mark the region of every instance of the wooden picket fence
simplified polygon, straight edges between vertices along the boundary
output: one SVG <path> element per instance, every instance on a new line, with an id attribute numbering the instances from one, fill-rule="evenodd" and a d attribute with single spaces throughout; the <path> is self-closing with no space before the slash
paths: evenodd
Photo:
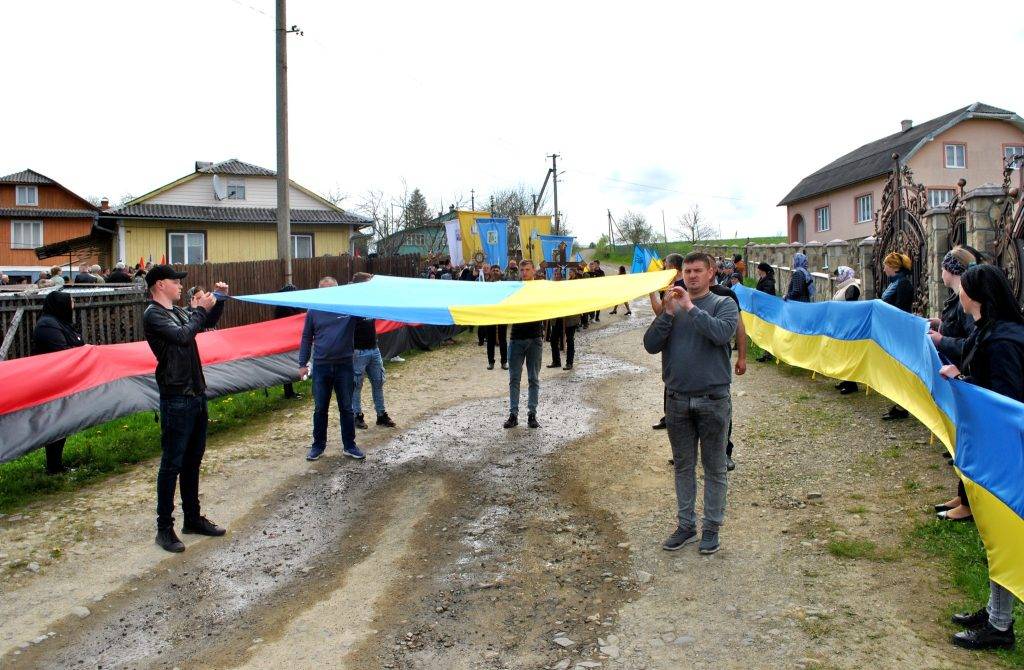
<path id="1" fill-rule="evenodd" d="M 84 340 L 90 344 L 110 344 L 143 340 L 141 316 L 147 298 L 144 286 L 91 284 L 66 289 L 74 293 L 76 321 L 81 328 Z M 186 290 L 196 285 L 211 291 L 216 281 L 229 283 L 231 295 L 241 295 L 276 292 L 284 285 L 284 264 L 279 259 L 175 266 L 189 274 L 183 281 Z M 419 257 L 414 255 L 359 258 L 346 255 L 293 260 L 293 283 L 298 289 L 315 288 L 323 277 L 332 276 L 341 284 L 347 283 L 356 272 L 411 277 L 419 275 Z M 48 289 L 41 292 L 12 290 L 0 292 L 0 361 L 30 355 L 32 334 Z M 272 318 L 274 308 L 234 300 L 226 306 L 217 328 L 226 328 L 254 323 Z"/>

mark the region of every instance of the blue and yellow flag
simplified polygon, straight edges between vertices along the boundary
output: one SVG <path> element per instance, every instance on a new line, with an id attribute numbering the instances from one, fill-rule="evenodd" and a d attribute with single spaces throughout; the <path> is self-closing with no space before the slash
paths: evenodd
<path id="1" fill-rule="evenodd" d="M 614 275 L 586 281 L 520 281 L 476 282 L 418 279 L 378 275 L 366 282 L 326 288 L 245 296 L 238 296 L 239 300 L 278 306 L 287 306 L 410 323 L 441 325 L 473 325 L 512 324 L 569 316 L 610 307 L 665 288 L 672 280 L 674 271 L 631 275 Z"/>
<path id="2" fill-rule="evenodd" d="M 977 527 L 987 550 L 990 578 L 1024 600 L 1024 404 L 962 381 L 944 379 L 939 373 L 941 362 L 927 335 L 928 322 L 878 301 L 837 302 L 813 303 L 790 302 L 741 286 L 733 287 L 740 300 L 745 328 L 754 343 L 788 363 L 835 378 L 864 383 L 907 409 L 940 439 L 954 457 L 954 464 L 966 488 Z"/>

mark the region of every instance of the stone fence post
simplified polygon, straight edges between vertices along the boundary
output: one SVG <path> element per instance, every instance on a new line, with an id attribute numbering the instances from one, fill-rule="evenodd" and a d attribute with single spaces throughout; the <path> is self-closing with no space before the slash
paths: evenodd
<path id="1" fill-rule="evenodd" d="M 948 241 L 949 227 L 949 210 L 945 206 L 926 210 L 922 222 L 927 236 L 926 247 L 927 251 L 925 260 L 929 274 L 928 297 L 930 316 L 937 317 L 940 313 L 943 304 L 949 291 L 942 282 L 941 271 L 941 261 L 949 249 Z"/>
<path id="2" fill-rule="evenodd" d="M 990 262 L 994 254 L 996 237 L 996 223 L 1001 212 L 1002 205 L 1006 196 L 1001 186 L 987 184 L 967 192 L 964 197 L 966 212 L 966 244 L 988 255 Z"/>
<path id="3" fill-rule="evenodd" d="M 877 298 L 873 272 L 873 265 L 875 241 L 875 237 L 867 237 L 858 244 L 859 257 L 856 269 L 861 281 L 862 289 L 862 298 L 866 300 Z"/>

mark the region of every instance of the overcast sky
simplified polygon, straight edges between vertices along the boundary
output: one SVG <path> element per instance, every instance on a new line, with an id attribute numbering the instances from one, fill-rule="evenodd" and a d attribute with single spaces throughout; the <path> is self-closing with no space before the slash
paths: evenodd
<path id="1" fill-rule="evenodd" d="M 559 207 L 579 239 L 589 242 L 607 229 L 606 212 L 641 211 L 660 229 L 663 211 L 671 237 L 679 215 L 697 203 L 725 237 L 783 234 L 786 213 L 775 205 L 802 177 L 859 145 L 897 131 L 902 118 L 921 122 L 978 100 L 1024 113 L 1021 61 L 1024 33 L 1020 2 L 748 3 L 356 2 L 289 0 L 288 19 L 306 32 L 289 38 L 291 175 L 298 182 L 322 194 L 335 188 L 350 195 L 342 206 L 353 207 L 368 188 L 397 194 L 403 181 L 421 188 L 435 210 L 476 189 L 478 204 L 491 190 L 523 183 L 538 190 L 553 152 L 560 153 Z M 5 3 L 0 51 L 8 65 L 1 112 L 0 174 L 31 167 L 85 196 L 138 195 L 192 172 L 194 161 L 232 158 L 275 168 L 273 0 L 59 1 Z"/>

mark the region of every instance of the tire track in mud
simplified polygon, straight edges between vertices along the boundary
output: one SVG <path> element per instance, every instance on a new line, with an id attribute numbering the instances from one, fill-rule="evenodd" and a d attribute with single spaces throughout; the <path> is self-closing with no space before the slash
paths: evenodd
<path id="1" fill-rule="evenodd" d="M 257 639 L 272 641 L 284 635 L 288 621 L 343 587 L 349 568 L 370 552 L 399 511 L 387 505 L 418 481 L 441 478 L 449 499 L 427 508 L 416 525 L 412 547 L 385 589 L 375 627 L 383 632 L 364 639 L 351 660 L 350 667 L 434 667 L 438 662 L 454 667 L 473 667 L 467 651 L 488 662 L 540 663 L 552 654 L 550 641 L 555 632 L 582 635 L 585 624 L 610 626 L 610 618 L 585 621 L 584 608 L 596 605 L 608 611 L 633 592 L 626 552 L 614 552 L 618 534 L 608 514 L 585 507 L 577 486 L 551 467 L 555 451 L 590 432 L 596 410 L 584 403 L 579 382 L 642 371 L 639 367 L 597 354 L 582 353 L 576 372 L 544 380 L 540 412 L 541 430 L 501 430 L 505 403 L 494 399 L 470 401 L 442 411 L 376 448 L 366 462 L 341 465 L 337 457 L 321 461 L 274 499 L 253 510 L 230 536 L 191 549 L 186 559 L 129 584 L 86 621 L 69 621 L 55 628 L 56 635 L 19 655 L 2 658 L 4 667 L 228 667 L 259 658 Z M 626 320 L 584 337 L 580 352 L 590 350 L 595 341 L 639 325 Z M 451 633 L 438 632 L 438 614 L 445 614 Z"/>

